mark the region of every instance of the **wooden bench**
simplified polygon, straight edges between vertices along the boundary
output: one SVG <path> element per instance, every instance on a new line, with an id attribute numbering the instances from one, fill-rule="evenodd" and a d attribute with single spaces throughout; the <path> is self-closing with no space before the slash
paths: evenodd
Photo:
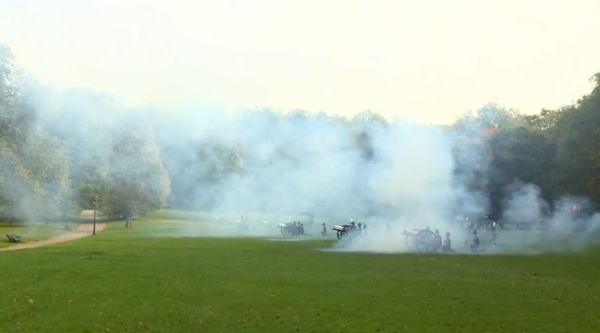
<path id="1" fill-rule="evenodd" d="M 6 235 L 9 241 L 10 242 L 12 242 L 17 243 L 21 241 L 21 237 L 15 234 L 8 234 Z"/>

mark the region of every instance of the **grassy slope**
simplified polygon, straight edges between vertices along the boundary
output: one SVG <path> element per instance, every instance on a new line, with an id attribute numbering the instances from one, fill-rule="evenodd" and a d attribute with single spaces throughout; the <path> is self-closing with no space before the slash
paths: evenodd
<path id="1" fill-rule="evenodd" d="M 319 251 L 330 246 L 329 241 L 282 242 L 254 239 L 162 238 L 141 236 L 160 226 L 155 223 L 136 223 L 134 230 L 123 230 L 121 222 L 94 237 L 44 248 L 4 253 L 0 253 L 0 332 L 276 332 L 596 332 L 600 330 L 600 285 L 600 250 L 577 254 L 533 256 L 444 256 L 345 254 Z"/>

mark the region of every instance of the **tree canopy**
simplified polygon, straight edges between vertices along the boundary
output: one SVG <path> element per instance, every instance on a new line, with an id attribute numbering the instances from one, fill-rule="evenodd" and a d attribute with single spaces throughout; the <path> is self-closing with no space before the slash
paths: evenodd
<path id="1" fill-rule="evenodd" d="M 396 201 L 416 202 L 421 187 L 447 186 L 456 192 L 440 194 L 439 200 L 452 195 L 457 203 L 466 198 L 465 193 L 483 198 L 481 202 L 488 214 L 500 214 L 506 201 L 506 189 L 517 182 L 537 184 L 546 200 L 553 201 L 564 195 L 582 196 L 600 203 L 600 72 L 592 76 L 593 89 L 576 102 L 558 109 L 525 114 L 495 103 L 489 103 L 456 119 L 452 126 L 410 126 L 399 120 L 388 120 L 370 109 L 349 118 L 297 110 L 287 113 L 269 109 L 254 110 L 230 116 L 174 115 L 151 108 L 129 108 L 113 96 L 85 90 L 58 91 L 41 85 L 26 75 L 18 66 L 9 47 L 0 44 L 0 211 L 27 220 L 65 215 L 71 207 L 84 208 L 98 207 L 111 217 L 129 220 L 133 216 L 166 206 L 190 209 L 214 209 L 222 205 L 271 209 L 275 205 L 289 209 L 327 212 L 340 215 L 367 214 L 385 210 Z M 338 201 L 343 197 L 347 202 L 342 213 Z M 408 178 L 398 174 L 398 170 L 409 173 Z M 450 180 L 441 176 L 436 174 L 448 172 Z M 403 192 L 404 186 L 414 192 Z M 426 171 L 434 176 L 425 178 Z"/>

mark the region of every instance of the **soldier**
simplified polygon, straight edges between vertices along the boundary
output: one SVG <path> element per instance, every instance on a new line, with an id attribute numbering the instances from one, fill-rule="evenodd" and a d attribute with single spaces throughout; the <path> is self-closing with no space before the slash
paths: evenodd
<path id="1" fill-rule="evenodd" d="M 327 232 L 326 225 L 324 222 L 322 225 L 323 227 L 321 235 L 322 233 L 322 236 L 327 236 Z"/>
<path id="2" fill-rule="evenodd" d="M 491 226 L 492 234 L 491 240 L 490 243 L 494 245 L 497 245 L 497 235 L 496 226 L 496 222 L 493 222 Z"/>
<path id="3" fill-rule="evenodd" d="M 435 246 L 436 252 L 442 245 L 442 236 L 440 234 L 438 229 L 436 229 L 435 232 Z"/>
<path id="4" fill-rule="evenodd" d="M 479 252 L 480 242 L 479 238 L 477 234 L 477 230 L 474 230 L 473 233 L 473 244 L 471 245 L 471 249 L 472 253 L 476 253 Z"/>
<path id="5" fill-rule="evenodd" d="M 363 226 L 363 234 L 366 234 L 366 230 L 367 226 L 365 223 Z"/>
<path id="6" fill-rule="evenodd" d="M 446 238 L 445 238 L 443 243 L 442 250 L 445 253 L 450 253 L 455 251 L 451 249 L 451 245 L 450 234 L 448 231 L 446 234 Z"/>

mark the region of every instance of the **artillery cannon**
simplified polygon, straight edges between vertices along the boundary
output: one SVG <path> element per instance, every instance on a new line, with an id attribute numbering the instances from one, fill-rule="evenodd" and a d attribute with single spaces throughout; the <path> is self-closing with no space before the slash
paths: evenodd
<path id="1" fill-rule="evenodd" d="M 416 229 L 410 230 L 405 228 L 402 233 L 405 237 L 406 246 L 412 251 L 416 251 L 422 253 L 431 253 L 436 252 L 441 245 L 437 239 L 435 233 L 429 229 Z"/>
<path id="2" fill-rule="evenodd" d="M 346 234 L 347 233 L 350 235 L 360 232 L 357 226 L 355 225 L 334 225 L 332 229 L 336 231 L 336 235 L 338 239 L 342 239 Z"/>
<path id="3" fill-rule="evenodd" d="M 302 224 L 300 223 L 296 224 L 296 223 L 291 222 L 289 223 L 279 223 L 278 226 L 281 230 L 281 232 L 283 236 L 299 236 L 304 234 L 304 228 Z"/>

